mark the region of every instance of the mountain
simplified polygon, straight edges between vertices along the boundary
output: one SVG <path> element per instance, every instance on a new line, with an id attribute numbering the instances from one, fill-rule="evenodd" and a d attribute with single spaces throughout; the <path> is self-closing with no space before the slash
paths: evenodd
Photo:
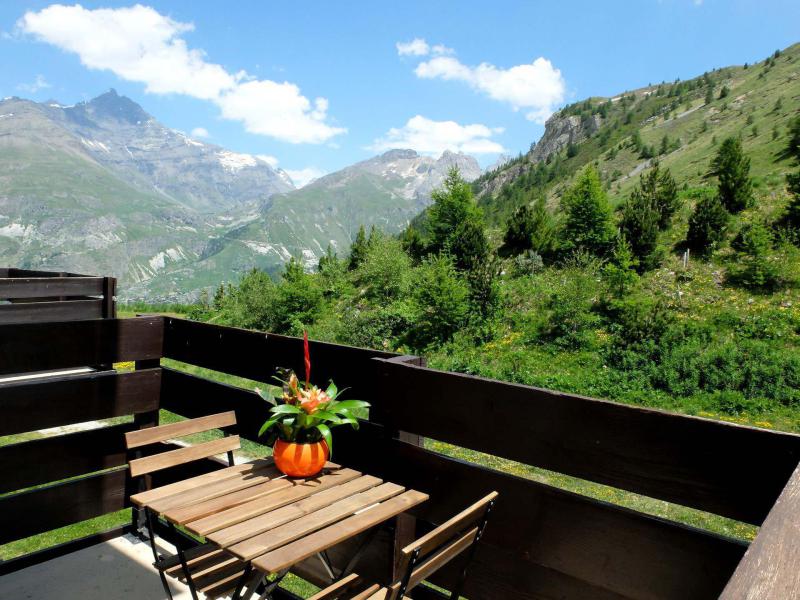
<path id="1" fill-rule="evenodd" d="M 290 178 L 283 171 L 274 169 L 265 159 L 246 154 L 235 153 L 215 145 L 203 143 L 164 126 L 130 99 L 119 96 L 114 89 L 90 101 L 66 107 L 51 102 L 42 107 L 48 117 L 78 137 L 88 152 L 100 164 L 112 170 L 129 184 L 147 191 L 154 190 L 200 212 L 214 214 L 227 210 L 254 209 L 272 195 L 295 189 Z"/>
<path id="2" fill-rule="evenodd" d="M 474 158 L 446 152 L 438 159 L 420 156 L 409 150 L 395 150 L 330 174 L 297 191 L 286 173 L 269 165 L 266 159 L 198 141 L 165 126 L 131 100 L 111 90 L 89 101 L 66 107 L 56 101 L 41 103 L 14 97 L 0 101 L 0 263 L 15 266 L 117 275 L 123 299 L 194 300 L 202 289 L 235 279 L 254 266 L 276 273 L 290 256 L 302 257 L 310 268 L 330 244 L 344 255 L 361 223 L 395 233 L 430 202 L 430 195 L 452 166 L 458 166 L 469 180 L 480 176 L 480 168 Z"/>
<path id="3" fill-rule="evenodd" d="M 760 212 L 770 214 L 779 211 L 786 198 L 784 174 L 793 167 L 785 152 L 788 122 L 800 111 L 800 43 L 755 64 L 721 68 L 689 80 L 651 85 L 607 98 L 593 97 L 565 107 L 548 119 L 542 138 L 527 153 L 480 177 L 473 185 L 489 221 L 501 229 L 514 209 L 545 194 L 552 209 L 557 209 L 560 196 L 581 169 L 591 163 L 596 165 L 613 202 L 620 203 L 639 181 L 639 174 L 656 160 L 671 171 L 679 185 L 687 189 L 710 187 L 716 183 L 709 175 L 709 164 L 722 140 L 730 136 L 741 136 L 745 152 L 752 160 L 751 168 Z M 676 236 L 686 232 L 678 227 Z"/>
<path id="4" fill-rule="evenodd" d="M 472 181 L 480 175 L 481 169 L 473 157 L 446 151 L 437 159 L 420 155 L 412 150 L 393 150 L 322 177 L 296 191 L 272 196 L 264 206 L 258 218 L 233 229 L 210 244 L 207 251 L 196 263 L 181 265 L 173 271 L 164 273 L 148 286 L 158 295 L 172 289 L 194 290 L 218 284 L 222 280 L 234 280 L 243 272 L 255 266 L 276 273 L 291 256 L 299 257 L 309 269 L 314 268 L 329 245 L 341 255 L 346 255 L 360 226 L 375 226 L 389 233 L 396 233 L 403 229 L 413 217 L 430 204 L 432 191 L 441 185 L 451 167 L 457 167 L 467 180 Z"/>

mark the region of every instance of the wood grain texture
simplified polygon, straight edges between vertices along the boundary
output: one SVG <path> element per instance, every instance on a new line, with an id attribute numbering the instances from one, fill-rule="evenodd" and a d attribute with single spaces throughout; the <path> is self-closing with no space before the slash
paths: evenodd
<path id="1" fill-rule="evenodd" d="M 3 417 L 0 421 L 0 435 L 8 435 L 65 425 L 156 410 L 159 404 L 161 374 L 159 368 L 127 373 L 100 372 L 6 383 L 0 383 L 0 413 Z"/>
<path id="2" fill-rule="evenodd" d="M 800 464 L 793 474 L 731 579 L 721 595 L 721 600 L 764 600 L 800 598 Z"/>
<path id="3" fill-rule="evenodd" d="M 24 277 L 4 278 L 0 277 L 0 300 L 11 299 L 40 298 L 67 296 L 71 297 L 78 296 L 102 296 L 104 292 L 104 278 L 100 277 Z"/>
<path id="4" fill-rule="evenodd" d="M 103 318 L 103 301 L 99 299 L 77 299 L 73 300 L 33 302 L 23 302 L 0 305 L 0 324 L 36 323 L 58 321 L 72 321 L 96 319 Z"/>
<path id="5" fill-rule="evenodd" d="M 118 470 L 92 475 L 79 479 L 38 488 L 0 498 L 0 544 L 15 540 L 119 510 L 125 507 L 125 469 Z"/>
<path id="6" fill-rule="evenodd" d="M 234 435 L 157 454 L 142 458 L 130 460 L 129 464 L 131 476 L 135 477 L 176 466 L 237 449 L 241 446 L 239 436 Z"/>
<path id="7" fill-rule="evenodd" d="M 245 501 L 240 501 L 233 493 L 219 499 L 219 506 L 227 505 L 227 509 L 216 511 L 205 518 L 197 518 L 185 524 L 190 531 L 205 536 L 214 532 L 220 533 L 214 539 L 218 544 L 220 540 L 229 540 L 239 532 L 247 528 L 252 536 L 261 531 L 255 530 L 265 522 L 256 518 L 268 512 L 271 516 L 278 509 L 287 505 L 294 505 L 311 495 L 315 496 L 332 488 L 348 490 L 352 487 L 344 484 L 355 479 L 364 479 L 359 472 L 348 469 L 339 469 L 334 472 L 312 479 L 280 479 L 282 487 L 275 491 L 269 490 L 269 484 L 248 488 L 242 491 Z M 228 541 L 219 545 L 227 545 L 233 542 Z M 237 524 L 242 526 L 231 530 Z"/>
<path id="8" fill-rule="evenodd" d="M 335 527 L 343 520 L 371 506 L 389 499 L 402 493 L 405 488 L 394 483 L 384 483 L 365 491 L 342 499 L 334 503 L 296 519 L 228 547 L 229 551 L 243 559 L 248 560 L 297 540 L 322 528 L 330 526 Z"/>
<path id="9" fill-rule="evenodd" d="M 223 468 L 191 478 L 187 478 L 149 490 L 132 495 L 131 500 L 136 506 L 148 505 L 195 488 L 203 489 L 210 484 L 229 479 L 244 479 L 252 476 L 262 470 L 269 469 L 273 477 L 277 472 L 271 459 L 259 459 L 255 461 Z"/>
<path id="10" fill-rule="evenodd" d="M 159 359 L 162 355 L 164 322 L 162 317 L 138 317 L 129 319 L 97 319 L 93 320 L 0 325 L 0 374 L 14 374 L 146 359 Z"/>
<path id="11" fill-rule="evenodd" d="M 128 423 L 44 438 L 0 447 L 0 494 L 105 469 L 124 465 L 127 459 L 123 439 L 123 434 L 135 425 Z"/>
<path id="12" fill-rule="evenodd" d="M 252 562 L 253 566 L 267 573 L 276 573 L 300 561 L 380 524 L 428 499 L 425 493 L 414 491 L 408 491 L 366 510 L 286 545 L 255 558 Z"/>
<path id="13" fill-rule="evenodd" d="M 190 479 L 188 488 L 179 493 L 147 502 L 147 506 L 156 512 L 161 513 L 178 506 L 185 505 L 218 497 L 235 491 L 263 483 L 269 479 L 285 477 L 273 465 L 247 472 L 231 477 L 223 476 L 219 479 L 210 481 L 199 486 L 195 478 Z"/>
<path id="14" fill-rule="evenodd" d="M 292 368 L 298 373 L 303 372 L 303 360 L 302 339 L 167 317 L 165 333 L 165 357 L 263 382 L 271 382 L 277 367 Z M 340 389 L 347 387 L 350 391 L 348 397 L 366 399 L 374 390 L 371 384 L 375 365 L 369 361 L 374 357 L 390 358 L 395 354 L 315 341 L 310 341 L 311 360 L 314 366 L 312 382 L 325 387 L 332 378 Z"/>
<path id="15" fill-rule="evenodd" d="M 751 523 L 761 524 L 800 459 L 800 436 L 632 406 L 460 374 L 437 371 L 405 363 L 375 359 L 382 364 L 382 394 L 374 400 L 375 410 L 384 413 L 387 426 L 503 457 Z M 504 428 L 485 427 L 487 421 L 504 423 Z M 452 410 L 452 399 L 458 398 L 459 410 Z"/>
<path id="16" fill-rule="evenodd" d="M 201 432 L 205 432 L 214 429 L 227 427 L 237 424 L 234 411 L 228 411 L 173 423 L 144 429 L 127 433 L 125 437 L 126 443 L 129 449 Z"/>
<path id="17" fill-rule="evenodd" d="M 465 502 L 474 501 L 493 491 L 500 493 L 463 594 L 467 597 L 493 597 L 497 594 L 528 600 L 550 594 L 582 599 L 627 597 L 652 600 L 718 597 L 746 550 L 746 544 L 538 483 L 461 461 L 451 459 L 400 441 L 387 439 L 382 429 L 364 422 L 359 432 L 340 431 L 337 441 L 337 458 L 357 469 L 429 494 L 432 499 L 409 511 L 423 522 L 439 525 L 463 508 Z M 453 574 L 445 571 L 435 583 L 446 586 L 452 583 Z"/>

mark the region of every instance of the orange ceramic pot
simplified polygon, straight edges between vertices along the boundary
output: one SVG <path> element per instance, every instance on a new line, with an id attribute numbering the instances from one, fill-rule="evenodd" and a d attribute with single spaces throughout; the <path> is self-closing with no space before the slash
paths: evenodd
<path id="1" fill-rule="evenodd" d="M 277 468 L 283 473 L 291 477 L 312 477 L 321 472 L 329 457 L 329 448 L 324 440 L 312 443 L 296 443 L 277 440 L 273 448 L 273 457 Z"/>

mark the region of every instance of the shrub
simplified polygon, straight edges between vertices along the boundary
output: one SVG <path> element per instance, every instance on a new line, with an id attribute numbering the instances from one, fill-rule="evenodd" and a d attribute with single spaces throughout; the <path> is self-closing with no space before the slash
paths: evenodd
<path id="1" fill-rule="evenodd" d="M 697 203 L 693 212 L 689 219 L 689 225 L 685 244 L 694 252 L 702 256 L 709 256 L 724 238 L 730 216 L 716 195 L 711 195 L 700 199 Z"/>
<path id="2" fill-rule="evenodd" d="M 719 178 L 718 190 L 721 203 L 730 212 L 739 212 L 752 205 L 753 200 L 752 183 L 749 175 L 750 159 L 743 153 L 741 141 L 738 137 L 729 137 L 722 143 L 717 154 L 712 163 L 711 174 Z"/>
<path id="3" fill-rule="evenodd" d="M 756 222 L 744 225 L 731 244 L 736 251 L 736 264 L 731 270 L 730 278 L 732 282 L 754 289 L 773 289 L 779 284 L 780 272 L 777 265 L 771 258 L 772 237 L 770 231 L 762 223 Z"/>
<path id="4" fill-rule="evenodd" d="M 598 173 L 594 167 L 588 166 L 578 177 L 575 183 L 562 197 L 562 202 L 566 215 L 562 233 L 563 249 L 568 252 L 584 251 L 597 256 L 605 256 L 613 247 L 615 233 L 611 218 L 611 210 Z"/>
<path id="5" fill-rule="evenodd" d="M 595 310 L 598 288 L 595 272 L 572 267 L 563 270 L 548 303 L 549 314 L 547 335 L 556 345 L 571 349 L 584 349 L 594 345 L 594 329 L 600 325 L 601 319 Z"/>
<path id="6" fill-rule="evenodd" d="M 470 289 L 463 277 L 456 270 L 451 258 L 445 255 L 428 257 L 415 271 L 412 297 L 416 314 L 415 322 L 410 333 L 410 341 L 415 347 L 422 348 L 438 343 L 443 343 L 451 339 L 455 332 L 467 323 L 470 309 Z"/>
<path id="7" fill-rule="evenodd" d="M 355 282 L 362 290 L 363 295 L 370 300 L 383 303 L 401 297 L 408 291 L 411 275 L 411 260 L 403 249 L 401 241 L 381 235 L 375 237 L 369 246 L 355 274 Z"/>

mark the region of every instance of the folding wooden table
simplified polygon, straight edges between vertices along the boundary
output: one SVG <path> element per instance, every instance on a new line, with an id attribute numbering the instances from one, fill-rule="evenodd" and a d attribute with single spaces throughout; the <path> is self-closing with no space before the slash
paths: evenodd
<path id="1" fill-rule="evenodd" d="M 340 542 L 375 528 L 427 499 L 427 495 L 381 479 L 330 463 L 319 476 L 308 479 L 293 479 L 282 475 L 268 459 L 237 465 L 131 496 L 132 502 L 207 540 L 194 560 L 187 552 L 187 560 L 209 561 L 209 544 L 216 560 L 211 562 L 217 570 L 224 569 L 223 578 L 214 582 L 214 590 L 226 586 L 235 588 L 234 599 L 241 597 L 243 590 L 252 595 L 268 574 L 275 577 L 265 585 L 262 597 L 268 597 L 292 566 L 309 557 L 318 555 L 332 580 L 337 580 L 349 574 L 371 538 L 365 539 L 344 569 L 336 573 L 325 552 Z M 202 592 L 209 592 L 209 587 L 197 587 Z"/>

